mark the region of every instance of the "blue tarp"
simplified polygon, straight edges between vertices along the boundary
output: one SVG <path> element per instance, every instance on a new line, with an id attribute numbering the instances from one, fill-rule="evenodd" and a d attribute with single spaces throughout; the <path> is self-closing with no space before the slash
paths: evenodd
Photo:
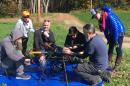
<path id="1" fill-rule="evenodd" d="M 41 73 L 41 71 L 39 71 L 39 67 L 35 65 L 31 65 L 30 67 L 26 68 L 26 70 L 25 70 L 27 74 L 31 75 L 31 79 L 27 80 L 22 80 L 14 78 L 16 77 L 10 76 L 9 75 L 7 76 L 4 75 L 0 76 L 0 84 L 5 84 L 5 82 L 7 86 L 67 86 L 66 83 L 65 75 L 65 71 L 63 69 L 59 71 L 54 71 L 53 68 L 49 67 L 51 68 L 48 67 L 48 69 L 46 69 L 44 74 Z M 86 82 L 81 79 L 80 78 L 80 77 L 73 72 L 73 66 L 75 65 L 67 65 L 66 68 L 68 79 L 68 86 L 88 86 Z M 102 86 L 103 82 L 101 82 L 96 86 Z"/>

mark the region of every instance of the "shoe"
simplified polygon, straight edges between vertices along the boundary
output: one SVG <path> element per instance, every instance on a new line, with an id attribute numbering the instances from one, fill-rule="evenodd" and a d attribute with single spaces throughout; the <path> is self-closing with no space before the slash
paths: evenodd
<path id="1" fill-rule="evenodd" d="M 16 79 L 20 79 L 27 80 L 31 78 L 31 76 L 23 74 L 19 75 L 18 76 L 17 74 Z"/>
<path id="2" fill-rule="evenodd" d="M 99 83 L 103 81 L 102 80 L 99 76 L 96 81 L 92 84 L 89 86 L 95 86 L 99 84 Z"/>
<path id="3" fill-rule="evenodd" d="M 102 71 L 104 72 L 100 73 L 100 75 L 103 81 L 110 83 L 111 75 L 110 71 Z"/>

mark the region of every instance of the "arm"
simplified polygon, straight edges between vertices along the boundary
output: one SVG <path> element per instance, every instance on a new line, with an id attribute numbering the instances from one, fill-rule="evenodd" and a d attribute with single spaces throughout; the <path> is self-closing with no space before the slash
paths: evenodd
<path id="1" fill-rule="evenodd" d="M 6 44 L 5 42 L 3 46 L 5 49 L 5 51 L 8 57 L 9 58 L 13 60 L 13 61 L 17 61 L 23 58 L 25 56 L 23 55 L 21 50 L 16 50 L 16 48 L 11 44 L 13 43 L 6 42 Z"/>
<path id="2" fill-rule="evenodd" d="M 34 33 L 34 38 L 33 49 L 37 51 L 38 50 L 40 50 L 40 43 L 39 45 L 40 40 L 40 36 L 39 33 L 40 35 L 39 30 L 36 30 Z"/>
<path id="3" fill-rule="evenodd" d="M 117 22 L 119 21 L 117 20 L 115 15 L 113 13 L 110 17 L 111 21 L 110 22 L 112 31 L 114 32 L 112 32 L 114 35 L 114 39 L 115 43 L 118 43 L 119 33 L 118 32 L 119 26 Z"/>
<path id="4" fill-rule="evenodd" d="M 86 44 L 85 55 L 87 57 L 93 55 L 94 51 L 95 51 L 94 44 L 90 43 L 88 43 Z"/>
<path id="5" fill-rule="evenodd" d="M 67 34 L 66 39 L 64 45 L 64 46 L 68 47 L 71 46 L 70 41 L 71 41 L 69 36 Z"/>
<path id="6" fill-rule="evenodd" d="M 48 38 L 49 42 L 56 44 L 55 43 L 55 39 L 54 35 L 52 31 L 51 30 L 49 34 L 50 36 Z"/>

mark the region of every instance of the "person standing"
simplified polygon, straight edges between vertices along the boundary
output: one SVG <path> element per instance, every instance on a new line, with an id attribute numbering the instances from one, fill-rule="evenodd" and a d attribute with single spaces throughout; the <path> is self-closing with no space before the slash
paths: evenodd
<path id="1" fill-rule="evenodd" d="M 30 12 L 28 11 L 22 11 L 21 16 L 22 16 L 17 22 L 15 26 L 14 30 L 18 30 L 18 33 L 24 33 L 24 35 L 22 39 L 22 44 L 23 48 L 22 52 L 25 56 L 26 49 L 27 49 L 28 35 L 29 32 L 34 32 L 34 30 L 33 26 L 32 21 L 29 17 L 30 17 Z M 23 30 L 22 31 L 24 32 L 21 32 L 21 30 L 22 28 Z"/>
<path id="2" fill-rule="evenodd" d="M 95 17 L 99 22 L 100 20 L 100 26 L 102 26 L 101 28 L 105 31 L 103 31 L 105 36 L 107 40 L 107 43 L 109 46 L 108 54 L 109 58 L 109 62 L 112 62 L 112 59 L 114 47 L 116 48 L 116 52 L 117 54 L 114 67 L 113 68 L 113 69 L 117 69 L 117 68 L 121 62 L 122 56 L 122 46 L 123 40 L 125 33 L 125 28 L 121 21 L 120 20 L 112 10 L 111 8 L 107 6 L 103 6 L 101 9 L 102 12 L 100 13 L 93 10 L 93 11 L 90 12 L 95 15 L 92 16 L 96 16 Z M 100 15 L 105 15 L 104 17 Z"/>

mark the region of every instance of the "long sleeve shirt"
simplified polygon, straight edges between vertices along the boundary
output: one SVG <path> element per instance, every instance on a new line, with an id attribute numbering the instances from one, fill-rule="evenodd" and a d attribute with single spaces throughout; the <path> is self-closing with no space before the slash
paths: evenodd
<path id="1" fill-rule="evenodd" d="M 24 35 L 24 37 L 28 37 L 28 33 L 30 32 L 34 32 L 33 25 L 31 20 L 30 18 L 28 23 L 23 22 L 23 20 L 21 19 L 19 19 L 16 24 L 14 29 L 16 30 L 17 29 L 21 31 L 20 29 L 23 29 L 23 32 L 22 32 Z"/>

